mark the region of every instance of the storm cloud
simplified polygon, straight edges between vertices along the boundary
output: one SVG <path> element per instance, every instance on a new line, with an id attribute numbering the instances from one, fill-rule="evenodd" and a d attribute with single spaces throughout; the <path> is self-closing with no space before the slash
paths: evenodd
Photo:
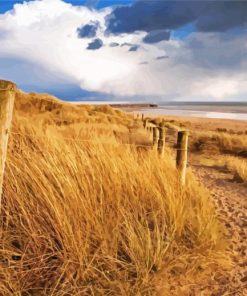
<path id="1" fill-rule="evenodd" d="M 95 23 L 85 25 L 80 28 L 77 29 L 78 37 L 81 38 L 92 38 L 96 36 L 96 33 L 99 26 L 99 23 L 97 22 L 93 22 Z"/>
<path id="2" fill-rule="evenodd" d="M 130 47 L 129 51 L 132 52 L 134 52 L 138 50 L 139 48 L 139 46 L 137 45 L 132 45 L 134 46 Z"/>
<path id="3" fill-rule="evenodd" d="M 103 45 L 103 41 L 101 39 L 97 38 L 95 39 L 90 43 L 88 45 L 87 49 L 90 50 L 95 50 L 100 49 Z"/>
<path id="4" fill-rule="evenodd" d="M 119 45 L 119 43 L 115 42 L 111 42 L 109 46 L 112 47 L 118 47 Z"/>
<path id="5" fill-rule="evenodd" d="M 169 59 L 169 56 L 165 55 L 164 56 L 160 56 L 156 57 L 156 61 L 157 60 Z"/>
<path id="6" fill-rule="evenodd" d="M 169 40 L 171 35 L 169 31 L 163 30 L 154 30 L 156 31 L 152 31 L 146 35 L 143 39 L 143 42 L 151 44 L 160 42 L 161 41 L 165 40 Z"/>
<path id="7" fill-rule="evenodd" d="M 107 32 L 115 34 L 128 33 L 132 33 L 136 31 L 144 31 L 149 32 L 157 30 L 175 30 L 192 22 L 195 26 L 195 30 L 201 32 L 219 32 L 242 26 L 247 24 L 247 1 L 234 1 L 230 0 L 226 1 L 204 1 L 200 0 L 194 1 L 156 1 L 158 0 L 150 1 L 139 0 L 130 6 L 124 6 L 115 8 L 106 18 L 107 26 Z"/>

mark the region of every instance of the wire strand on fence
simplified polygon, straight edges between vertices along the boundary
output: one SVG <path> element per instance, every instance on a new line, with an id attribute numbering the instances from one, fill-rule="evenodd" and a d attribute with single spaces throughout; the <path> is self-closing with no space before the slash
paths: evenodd
<path id="1" fill-rule="evenodd" d="M 32 138 L 40 138 L 51 139 L 51 138 L 48 138 L 50 137 L 43 135 L 45 136 L 31 135 L 33 134 L 23 133 L 10 132 L 10 134 L 23 136 L 24 137 L 29 138 L 27 137 Z M 71 140 L 81 142 L 94 142 L 91 140 L 92 141 L 88 140 L 82 140 L 74 138 L 70 138 L 61 136 L 62 137 L 56 137 L 52 136 L 52 138 L 53 139 L 57 139 L 60 140 L 62 139 L 67 140 Z"/>
<path id="2" fill-rule="evenodd" d="M 54 117 L 52 114 L 49 119 L 51 120 L 57 120 L 63 124 L 66 125 L 64 122 L 69 122 L 68 126 L 70 124 L 74 124 L 79 123 L 84 125 L 81 127 L 85 128 L 88 124 L 87 122 L 79 121 L 84 119 L 82 118 L 64 118 Z M 139 132 L 131 132 L 130 130 L 130 134 L 139 134 L 143 132 L 142 128 Z M 128 129 L 134 128 L 132 127 L 125 127 Z M 90 127 L 88 127 L 89 130 L 93 129 Z M 42 113 L 39 113 L 39 115 L 42 115 Z M 106 129 L 105 127 L 101 129 Z M 94 124 L 98 124 L 96 123 L 98 122 L 94 123 Z M 108 129 L 109 131 L 109 128 L 106 128 Z M 47 119 L 42 119 L 45 120 Z M 136 127 L 139 128 L 141 127 Z"/>
<path id="3" fill-rule="evenodd" d="M 55 115 L 52 113 L 50 113 L 50 117 L 48 118 L 41 118 L 45 120 L 47 119 L 63 121 L 69 121 L 78 120 L 78 122 L 82 122 L 79 120 L 83 120 L 83 117 L 78 117 L 72 118 L 70 117 L 66 118 L 61 115 L 63 114 L 59 115 Z M 35 116 L 42 116 L 47 113 L 51 111 L 46 110 L 48 111 L 43 111 L 42 113 L 42 111 L 36 114 Z M 135 120 L 139 120 L 141 122 L 143 121 L 140 119 L 133 119 Z M 77 122 L 73 122 L 71 123 L 75 123 Z M 103 111 L 102 113 L 104 113 Z"/>
<path id="4" fill-rule="evenodd" d="M 98 142 L 94 140 L 86 139 L 82 140 L 82 139 L 73 138 L 69 137 L 65 137 L 61 136 L 61 137 L 52 136 L 52 138 L 49 137 L 45 135 L 40 136 L 36 135 L 28 134 L 29 133 L 24 133 L 10 132 L 10 134 L 22 136 L 26 138 L 37 138 L 50 139 L 50 140 L 54 139 L 59 140 L 66 140 L 75 142 L 80 143 L 92 143 L 100 145 L 122 145 L 139 147 L 152 148 L 154 147 L 151 143 L 148 145 L 128 143 L 124 143 L 118 142 L 114 143 L 110 142 L 104 142 L 100 141 Z M 175 147 L 172 147 L 173 150 L 179 151 L 183 151 L 186 149 L 179 149 Z"/>
<path id="5" fill-rule="evenodd" d="M 103 144 L 114 145 L 123 145 L 139 147 L 153 148 L 153 146 L 151 145 L 133 144 L 131 143 L 127 143 L 115 142 L 117 143 L 109 142 L 101 142 L 103 141 L 97 142 L 93 140 L 82 140 L 74 138 L 64 137 L 63 136 L 59 137 L 54 137 L 53 135 L 52 139 L 63 140 L 73 141 L 76 142 L 81 143 L 79 142 L 84 142 L 103 145 Z M 29 138 L 38 138 L 51 139 L 47 136 L 39 136 L 26 133 L 22 133 L 10 132 L 10 134 L 24 136 L 22 137 Z"/>
<path id="6" fill-rule="evenodd" d="M 61 136 L 61 137 L 52 136 L 52 139 L 63 140 L 72 141 L 78 143 L 92 143 L 100 145 L 123 145 L 137 147 L 149 148 L 153 148 L 155 146 L 151 145 L 153 144 L 147 145 L 132 143 L 127 143 L 115 142 L 117 143 L 102 141 L 98 142 L 93 140 L 87 139 L 81 139 Z M 41 136 L 24 133 L 10 132 L 10 134 L 24 136 L 22 137 L 31 138 L 40 138 L 51 139 L 48 136 L 44 135 Z M 78 117 L 74 119 L 54 116 L 52 113 L 50 119 L 54 120 L 58 120 L 61 122 L 71 121 L 76 120 L 81 120 Z M 143 130 L 132 132 L 134 131 L 129 130 L 129 136 L 133 135 L 142 134 Z M 173 150 L 180 150 L 182 151 L 186 149 L 179 149 L 173 146 Z M 114 132 L 118 133 L 122 133 L 121 131 L 117 132 L 117 131 Z M 43 113 L 39 113 L 40 116 Z M 72 122 L 72 124 L 74 123 L 76 122 Z M 85 123 L 86 127 L 87 123 Z M 131 129 L 131 128 L 132 127 L 128 128 Z M 140 120 L 141 122 L 141 117 Z"/>

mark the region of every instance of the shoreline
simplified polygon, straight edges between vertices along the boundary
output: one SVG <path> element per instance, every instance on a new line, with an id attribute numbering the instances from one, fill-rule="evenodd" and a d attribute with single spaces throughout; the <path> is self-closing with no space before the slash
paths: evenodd
<path id="1" fill-rule="evenodd" d="M 221 112 L 219 111 L 215 111 L 212 107 L 211 110 L 203 110 L 183 109 L 185 108 L 177 109 L 171 109 L 160 106 L 158 107 L 149 107 L 145 108 L 139 107 L 141 108 L 134 107 L 124 106 L 119 108 L 120 109 L 126 112 L 130 113 L 139 114 L 143 114 L 147 116 L 152 116 L 156 117 L 163 116 L 167 117 L 168 116 L 175 117 L 192 118 L 215 119 L 226 120 L 243 121 L 247 121 L 247 109 L 246 112 L 227 112 L 223 110 Z M 111 107 L 115 107 L 117 106 L 113 106 Z"/>
<path id="2" fill-rule="evenodd" d="M 76 102 L 70 102 L 71 104 L 80 105 L 108 105 L 114 108 L 116 108 L 129 113 L 142 113 L 151 116 L 173 116 L 195 118 L 204 118 L 234 120 L 240 120 L 247 121 L 247 103 L 242 102 L 242 103 L 236 101 L 236 105 L 228 103 L 223 104 L 217 102 L 213 103 L 211 102 L 207 104 L 206 103 L 198 102 L 193 103 L 191 102 L 187 104 L 185 102 L 160 104 L 156 103 L 143 103 L 129 102 L 93 101 L 78 101 Z"/>

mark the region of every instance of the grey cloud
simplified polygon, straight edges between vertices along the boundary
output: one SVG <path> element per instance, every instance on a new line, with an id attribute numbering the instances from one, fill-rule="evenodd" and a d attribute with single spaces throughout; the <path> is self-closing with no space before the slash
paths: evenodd
<path id="1" fill-rule="evenodd" d="M 103 45 L 103 41 L 101 39 L 97 38 L 98 39 L 94 39 L 90 44 L 89 42 L 87 49 L 90 50 L 95 50 L 100 49 Z"/>
<path id="2" fill-rule="evenodd" d="M 128 51 L 132 52 L 136 51 L 141 47 L 139 45 L 126 42 L 124 43 L 123 44 L 122 42 L 121 47 L 126 47 L 124 46 L 130 47 Z"/>
<path id="3" fill-rule="evenodd" d="M 143 39 L 144 42 L 147 43 L 151 44 L 160 42 L 164 40 L 169 40 L 170 38 L 170 32 L 165 30 L 154 30 L 156 31 L 152 31 L 146 35 Z"/>
<path id="4" fill-rule="evenodd" d="M 113 42 L 108 45 L 111 47 L 118 47 L 119 45 L 119 43 L 115 42 Z"/>
<path id="5" fill-rule="evenodd" d="M 122 43 L 121 46 L 122 47 L 127 46 L 131 47 L 129 46 L 133 46 L 133 44 L 125 42 L 126 43 Z"/>
<path id="6" fill-rule="evenodd" d="M 247 52 L 245 46 L 246 39 L 247 33 L 241 35 L 227 34 L 228 33 L 221 34 L 217 33 L 202 35 L 202 33 L 195 33 L 194 36 L 187 38 L 187 41 L 184 47 L 185 52 L 189 49 L 191 52 L 189 58 L 191 63 L 200 68 L 231 72 L 247 66 Z M 177 57 L 177 62 L 180 63 L 180 57 Z"/>
<path id="7" fill-rule="evenodd" d="M 77 29 L 78 37 L 81 38 L 92 38 L 96 36 L 97 30 L 99 26 L 99 23 L 97 22 L 93 22 L 93 23 L 82 26 L 82 27 Z"/>
<path id="8" fill-rule="evenodd" d="M 140 0 L 129 6 L 116 7 L 106 18 L 108 28 L 107 31 L 114 34 L 128 33 L 132 33 L 136 31 L 143 31 L 150 32 L 156 30 L 175 30 L 190 23 L 195 23 L 195 30 L 205 32 L 221 32 L 233 28 L 247 25 L 247 1 L 235 1 L 231 0 L 225 1 L 205 1 L 201 0 L 193 1 L 166 1 L 168 0 L 160 1 L 155 0 L 151 1 Z"/>
<path id="9" fill-rule="evenodd" d="M 159 56 L 154 59 L 158 60 L 169 59 L 169 56 L 165 55 L 163 56 Z"/>
<path id="10" fill-rule="evenodd" d="M 139 65 L 146 65 L 150 64 L 146 61 L 139 63 Z"/>
<path id="11" fill-rule="evenodd" d="M 139 46 L 138 45 L 134 45 L 130 47 L 129 50 L 130 52 L 134 52 L 138 50 L 139 48 Z"/>

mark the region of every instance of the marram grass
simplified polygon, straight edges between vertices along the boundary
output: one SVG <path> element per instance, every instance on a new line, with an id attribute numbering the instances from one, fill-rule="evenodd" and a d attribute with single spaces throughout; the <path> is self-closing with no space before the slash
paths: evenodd
<path id="1" fill-rule="evenodd" d="M 60 129 L 50 125 L 44 130 L 37 124 L 32 126 L 26 121 L 20 120 L 14 127 L 10 143 L 4 186 L 4 194 L 1 215 L 0 268 L 0 295 L 123 295 L 155 295 L 155 274 L 161 270 L 169 272 L 178 261 L 186 262 L 184 272 L 192 275 L 197 272 L 197 266 L 206 261 L 216 264 L 222 249 L 222 239 L 221 230 L 215 216 L 215 211 L 206 192 L 195 182 L 192 173 L 188 177 L 188 185 L 183 188 L 179 185 L 177 172 L 171 155 L 167 149 L 165 158 L 161 161 L 153 150 L 143 151 L 129 145 L 123 145 L 113 136 L 99 134 L 88 142 L 80 142 L 71 129 L 71 134 L 65 139 Z M 172 280 L 164 278 L 164 284 Z"/>

